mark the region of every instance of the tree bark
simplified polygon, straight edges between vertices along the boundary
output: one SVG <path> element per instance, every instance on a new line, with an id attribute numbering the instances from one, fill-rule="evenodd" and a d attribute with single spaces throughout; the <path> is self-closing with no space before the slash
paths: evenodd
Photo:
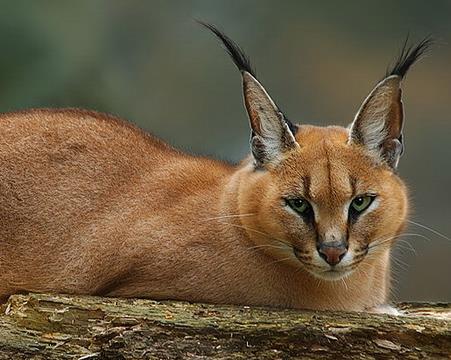
<path id="1" fill-rule="evenodd" d="M 325 359 L 355 358 L 364 359 L 396 359 L 451 358 L 451 304 L 397 304 L 407 315 L 400 317 L 362 313 L 299 311 L 256 307 L 195 304 L 180 302 L 160 302 L 148 300 L 104 298 L 80 296 L 30 294 L 13 296 L 2 307 L 0 318 L 0 359 L 231 359 L 284 359 L 288 358 Z"/>

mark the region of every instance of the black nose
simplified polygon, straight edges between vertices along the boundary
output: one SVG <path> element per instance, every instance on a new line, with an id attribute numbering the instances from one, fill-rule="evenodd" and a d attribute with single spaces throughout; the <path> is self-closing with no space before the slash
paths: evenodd
<path id="1" fill-rule="evenodd" d="M 337 241 L 335 242 L 320 243 L 317 248 L 319 254 L 329 265 L 333 266 L 338 264 L 342 260 L 346 253 L 348 249 L 347 243 Z"/>

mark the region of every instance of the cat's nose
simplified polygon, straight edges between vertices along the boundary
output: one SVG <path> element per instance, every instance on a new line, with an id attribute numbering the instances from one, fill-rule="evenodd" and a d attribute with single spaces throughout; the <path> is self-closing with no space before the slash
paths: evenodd
<path id="1" fill-rule="evenodd" d="M 339 241 L 335 241 L 333 242 L 324 242 L 318 245 L 317 249 L 319 254 L 329 265 L 333 266 L 338 264 L 343 258 L 347 252 L 348 248 L 347 243 Z"/>

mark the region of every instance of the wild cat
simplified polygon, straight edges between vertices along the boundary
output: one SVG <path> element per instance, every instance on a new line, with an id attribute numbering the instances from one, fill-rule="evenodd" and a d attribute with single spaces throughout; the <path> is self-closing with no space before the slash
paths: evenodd
<path id="1" fill-rule="evenodd" d="M 401 100 L 401 82 L 409 68 L 430 46 L 429 38 L 412 47 L 405 47 L 394 66 L 369 94 L 349 127 L 298 125 L 288 120 L 258 80 L 247 57 L 238 45 L 212 25 L 204 24 L 220 39 L 242 75 L 245 103 L 251 126 L 251 155 L 237 165 L 185 154 L 118 118 L 97 112 L 77 109 L 36 109 L 0 115 L 0 296 L 4 299 L 11 294 L 25 291 L 186 300 L 190 301 L 313 309 L 374 310 L 386 303 L 390 285 L 390 253 L 392 245 L 403 230 L 409 210 L 406 186 L 395 171 L 403 149 L 403 108 Z"/>

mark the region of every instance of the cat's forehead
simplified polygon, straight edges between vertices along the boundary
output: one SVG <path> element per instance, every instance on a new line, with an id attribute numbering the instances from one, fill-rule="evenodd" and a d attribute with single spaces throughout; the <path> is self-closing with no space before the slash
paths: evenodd
<path id="1" fill-rule="evenodd" d="M 327 127 L 301 126 L 296 135 L 296 139 L 300 147 L 287 162 L 288 170 L 286 174 L 292 184 L 300 189 L 305 197 L 323 202 L 333 202 L 345 200 L 363 191 L 371 190 L 372 185 L 376 186 L 377 182 L 375 176 L 378 171 L 369 158 L 359 149 L 348 144 L 348 130 L 341 127 Z"/>
<path id="2" fill-rule="evenodd" d="M 296 134 L 296 140 L 300 146 L 294 154 L 293 159 L 298 169 L 310 172 L 324 172 L 325 167 L 335 173 L 350 172 L 357 170 L 355 168 L 364 167 L 370 165 L 361 150 L 355 146 L 349 144 L 348 140 L 349 136 L 349 132 L 346 128 L 335 126 L 326 127 L 306 126 L 301 126 Z"/>
<path id="3" fill-rule="evenodd" d="M 296 140 L 301 146 L 306 145 L 320 144 L 322 141 L 327 140 L 327 142 L 332 143 L 344 144 L 347 143 L 349 135 L 349 130 L 343 127 L 337 126 L 333 126 L 323 127 L 308 125 L 302 125 L 297 128 L 296 137 L 295 135 Z"/>

